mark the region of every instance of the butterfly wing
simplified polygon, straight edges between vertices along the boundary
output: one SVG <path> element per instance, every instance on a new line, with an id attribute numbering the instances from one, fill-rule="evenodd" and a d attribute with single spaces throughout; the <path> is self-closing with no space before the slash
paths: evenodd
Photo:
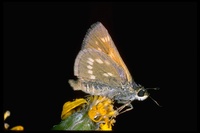
<path id="1" fill-rule="evenodd" d="M 77 57 L 75 62 L 74 69 L 75 76 L 77 76 L 81 79 L 87 82 L 90 81 L 88 82 L 98 83 L 98 85 L 102 85 L 109 86 L 113 88 L 119 87 L 127 82 L 125 72 L 124 72 L 122 67 L 120 67 L 106 54 L 102 52 L 95 49 L 88 48 L 80 51 Z"/>
<path id="2" fill-rule="evenodd" d="M 107 30 L 100 22 L 96 22 L 98 23 L 93 24 L 87 33 L 83 41 L 82 50 L 84 49 L 88 49 L 89 48 L 97 50 L 104 53 L 105 54 L 111 58 L 115 63 L 116 64 L 124 70 L 121 70 L 125 72 L 125 78 L 128 82 L 132 82 L 132 78 L 125 64 L 120 56 L 120 55 L 117 49 L 112 40 L 112 39 Z"/>

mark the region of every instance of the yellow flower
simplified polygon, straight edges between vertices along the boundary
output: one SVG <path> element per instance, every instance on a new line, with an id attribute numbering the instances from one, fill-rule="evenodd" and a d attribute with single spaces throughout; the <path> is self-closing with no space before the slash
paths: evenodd
<path id="1" fill-rule="evenodd" d="M 10 128 L 12 129 L 7 129 L 9 128 L 9 124 L 5 123 L 4 124 L 4 128 L 5 130 L 9 130 L 22 131 L 24 130 L 24 127 L 20 125 Z M 4 122 L 10 115 L 10 111 L 6 111 L 4 114 Z"/>
<path id="2" fill-rule="evenodd" d="M 114 104 L 112 100 L 108 98 L 101 96 L 92 96 L 94 97 L 90 97 L 91 102 L 90 107 L 88 114 L 91 120 L 92 120 L 100 125 L 99 128 L 99 130 L 112 130 L 112 126 L 113 126 L 115 122 L 114 118 L 118 115 L 118 113 L 117 111 L 113 109 L 113 104 Z"/>
<path id="3" fill-rule="evenodd" d="M 66 102 L 63 106 L 61 117 L 62 120 L 60 124 L 53 127 L 53 130 L 112 130 L 112 126 L 113 126 L 115 122 L 114 118 L 118 115 L 118 111 L 114 110 L 113 107 L 114 102 L 110 99 L 102 96 L 89 96 L 85 99 L 81 98 L 75 100 L 71 102 Z"/>
<path id="4" fill-rule="evenodd" d="M 81 98 L 82 99 L 76 99 L 75 101 L 71 102 L 67 102 L 63 105 L 63 109 L 61 115 L 61 119 L 63 120 L 67 118 L 69 116 L 76 111 L 80 110 L 83 104 L 87 103 L 87 101 L 86 100 Z"/>

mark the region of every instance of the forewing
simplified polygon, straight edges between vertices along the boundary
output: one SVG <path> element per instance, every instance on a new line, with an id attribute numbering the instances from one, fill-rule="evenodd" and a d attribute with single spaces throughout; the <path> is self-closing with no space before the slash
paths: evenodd
<path id="1" fill-rule="evenodd" d="M 111 37 L 105 27 L 99 22 L 93 24 L 89 30 L 88 31 L 83 41 L 82 50 L 85 49 L 89 48 L 98 50 L 99 51 L 104 53 L 110 57 L 115 63 L 121 67 L 122 67 L 123 71 L 124 71 L 126 76 L 125 77 L 129 82 L 132 81 L 132 78 L 125 64 L 120 56 L 120 55 L 116 47 L 113 42 Z"/>
<path id="2" fill-rule="evenodd" d="M 124 72 L 122 67 L 118 66 L 108 55 L 102 52 L 95 49 L 93 49 L 87 48 L 89 49 L 84 49 L 79 52 L 75 61 L 74 71 L 75 75 L 76 76 L 85 81 L 89 81 L 101 84 L 115 87 L 120 86 L 125 82 L 127 82 L 126 77 L 125 79 L 126 75 L 125 72 Z"/>

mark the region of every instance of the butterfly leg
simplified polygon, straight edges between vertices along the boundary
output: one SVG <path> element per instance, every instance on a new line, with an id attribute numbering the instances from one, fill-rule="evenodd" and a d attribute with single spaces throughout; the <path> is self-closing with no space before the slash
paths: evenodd
<path id="1" fill-rule="evenodd" d="M 117 110 L 119 112 L 119 114 L 121 114 L 131 110 L 133 109 L 133 106 L 132 106 L 131 101 L 129 101 L 120 107 Z M 126 110 L 123 111 L 122 110 L 124 109 L 125 107 L 129 106 L 130 108 L 127 108 Z M 122 112 L 121 111 L 122 111 Z"/>

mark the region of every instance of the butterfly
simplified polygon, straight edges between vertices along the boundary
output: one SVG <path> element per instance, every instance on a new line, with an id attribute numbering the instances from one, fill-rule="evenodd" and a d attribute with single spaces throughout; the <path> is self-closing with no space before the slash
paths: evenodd
<path id="1" fill-rule="evenodd" d="M 124 105 L 119 108 L 120 112 L 124 107 L 128 106 L 130 107 L 124 111 L 127 111 L 133 109 L 131 102 L 135 100 L 143 101 L 149 97 L 149 93 L 147 91 L 143 86 L 136 84 L 121 57 L 111 37 L 106 29 L 101 22 L 97 22 L 91 26 L 91 27 L 88 31 L 83 41 L 82 47 L 75 60 L 74 69 L 74 74 L 79 79 L 75 80 L 69 80 L 69 83 L 74 90 L 80 90 L 91 95 L 96 95 L 105 96 L 111 99 L 113 99 L 119 103 Z"/>

